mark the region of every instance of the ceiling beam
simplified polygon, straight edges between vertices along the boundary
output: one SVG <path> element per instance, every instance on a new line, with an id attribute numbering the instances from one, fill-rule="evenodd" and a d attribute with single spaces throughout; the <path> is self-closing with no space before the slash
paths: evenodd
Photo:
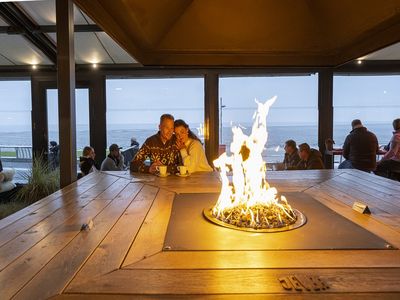
<path id="1" fill-rule="evenodd" d="M 75 25 L 74 28 L 74 32 L 103 32 L 103 31 L 98 25 L 94 24 L 84 24 L 80 25 Z M 56 31 L 56 25 L 43 25 L 39 26 L 35 27 L 37 28 L 32 29 L 32 33 L 36 34 L 45 33 L 55 33 Z M 24 32 L 20 27 L 10 26 L 0 26 L 0 34 L 24 34 Z"/>
<path id="2" fill-rule="evenodd" d="M 32 21 L 32 19 L 21 9 L 17 5 L 13 3 L 8 2 L 6 3 L 0 3 L 0 15 L 6 23 L 15 28 L 22 33 L 25 38 L 39 49 L 56 65 L 57 59 L 57 51 L 56 44 L 45 34 L 40 32 L 35 34 L 34 30 L 37 29 L 38 25 Z"/>
<path id="3" fill-rule="evenodd" d="M 386 47 L 400 42 L 400 12 L 395 12 L 397 13 L 390 18 L 371 29 L 365 32 L 356 39 L 355 39 L 348 45 L 338 50 L 338 54 L 336 55 L 335 66 L 338 67 L 351 61 L 357 59 Z"/>

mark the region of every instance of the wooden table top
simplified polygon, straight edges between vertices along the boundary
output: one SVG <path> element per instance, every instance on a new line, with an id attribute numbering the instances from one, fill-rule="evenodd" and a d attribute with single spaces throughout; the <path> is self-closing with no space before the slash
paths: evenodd
<path id="1" fill-rule="evenodd" d="M 194 193 L 219 192 L 220 184 L 216 173 L 194 174 L 185 178 L 170 176 L 166 178 L 122 172 L 100 172 L 91 174 L 65 188 L 0 221 L 0 299 L 38 299 L 54 297 L 62 299 L 91 298 L 95 295 L 100 298 L 123 298 L 134 295 L 145 298 L 180 297 L 231 299 L 237 294 L 242 298 L 283 299 L 289 295 L 296 298 L 335 299 L 345 297 L 350 299 L 381 298 L 400 299 L 400 250 L 342 250 L 250 251 L 163 251 L 163 243 L 168 224 L 175 193 Z M 400 249 L 400 183 L 355 170 L 316 170 L 312 171 L 284 171 L 267 173 L 269 183 L 281 192 L 305 192 L 343 216 L 384 239 Z M 351 209 L 354 200 L 367 204 L 372 211 L 372 215 L 363 215 Z M 93 220 L 93 229 L 81 231 L 81 225 Z"/>

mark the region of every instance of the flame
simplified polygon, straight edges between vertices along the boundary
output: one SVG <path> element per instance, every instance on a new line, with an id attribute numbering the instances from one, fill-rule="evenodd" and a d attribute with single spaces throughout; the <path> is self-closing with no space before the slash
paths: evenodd
<path id="1" fill-rule="evenodd" d="M 230 146 L 231 155 L 224 153 L 217 159 L 213 162 L 215 167 L 219 170 L 222 183 L 221 192 L 217 202 L 212 209 L 213 216 L 225 222 L 238 226 L 244 227 L 263 228 L 282 227 L 290 224 L 296 222 L 296 216 L 291 207 L 284 196 L 278 197 L 276 188 L 270 186 L 266 179 L 266 163 L 263 159 L 262 154 L 268 139 L 268 134 L 266 120 L 270 108 L 277 98 L 276 96 L 263 103 L 256 101 L 258 108 L 253 117 L 254 120 L 250 136 L 245 135 L 240 127 L 232 127 L 233 135 L 233 140 Z M 232 182 L 227 176 L 232 170 Z"/>

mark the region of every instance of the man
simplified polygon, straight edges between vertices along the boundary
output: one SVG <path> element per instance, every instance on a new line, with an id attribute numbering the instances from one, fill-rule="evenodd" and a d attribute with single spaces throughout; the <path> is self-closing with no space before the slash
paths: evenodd
<path id="1" fill-rule="evenodd" d="M 109 148 L 109 154 L 103 161 L 101 165 L 101 171 L 119 171 L 124 170 L 124 158 L 120 152 L 120 147 L 116 144 L 111 144 Z"/>
<path id="2" fill-rule="evenodd" d="M 317 150 L 315 149 L 311 149 L 309 145 L 306 143 L 304 143 L 299 145 L 299 155 L 301 159 L 301 160 L 297 166 L 297 169 L 304 170 L 320 169 L 324 169 L 324 165 L 322 161 L 322 157 L 321 153 Z"/>
<path id="3" fill-rule="evenodd" d="M 343 156 L 346 160 L 339 165 L 339 169 L 353 169 L 353 168 L 368 172 L 375 170 L 376 166 L 376 154 L 379 149 L 378 140 L 374 133 L 368 131 L 366 127 L 363 126 L 360 120 L 356 119 L 351 122 L 352 130 L 346 138 L 343 147 Z"/>
<path id="4" fill-rule="evenodd" d="M 160 118 L 159 131 L 158 133 L 148 138 L 144 143 L 130 164 L 130 170 L 133 172 L 143 172 L 155 174 L 158 166 L 164 165 L 168 167 L 168 172 L 176 172 L 176 168 L 181 162 L 179 151 L 176 145 L 176 139 L 174 135 L 174 117 L 169 114 L 163 114 Z M 148 159 L 150 160 L 150 165 L 146 165 L 144 161 Z"/>
<path id="5" fill-rule="evenodd" d="M 292 170 L 297 169 L 297 166 L 301 160 L 296 146 L 296 142 L 293 140 L 287 140 L 285 143 L 284 149 L 285 151 L 285 155 L 283 163 L 285 171 L 286 170 Z"/>
<path id="6" fill-rule="evenodd" d="M 392 124 L 394 130 L 393 135 L 390 141 L 388 151 L 377 164 L 377 166 L 375 174 L 389 178 L 391 174 L 390 173 L 394 171 L 397 173 L 400 173 L 400 118 L 394 120 Z"/>

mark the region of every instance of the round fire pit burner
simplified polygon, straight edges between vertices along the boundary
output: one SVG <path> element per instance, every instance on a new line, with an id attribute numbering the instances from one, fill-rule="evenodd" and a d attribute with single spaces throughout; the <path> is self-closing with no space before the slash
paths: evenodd
<path id="1" fill-rule="evenodd" d="M 225 222 L 221 220 L 216 218 L 212 213 L 212 207 L 210 208 L 205 208 L 203 211 L 203 216 L 208 220 L 213 223 L 223 227 L 243 231 L 261 233 L 266 233 L 279 232 L 291 230 L 298 228 L 304 225 L 308 221 L 305 215 L 296 209 L 292 209 L 297 218 L 295 223 L 286 226 L 267 228 L 262 228 L 258 229 L 251 227 L 241 227 L 231 224 Z"/>

